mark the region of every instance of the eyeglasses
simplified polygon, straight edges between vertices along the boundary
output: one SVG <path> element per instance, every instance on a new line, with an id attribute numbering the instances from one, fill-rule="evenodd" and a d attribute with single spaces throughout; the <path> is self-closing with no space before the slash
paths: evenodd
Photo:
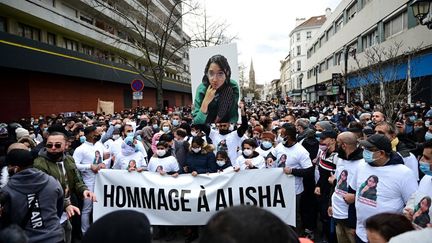
<path id="1" fill-rule="evenodd" d="M 207 73 L 207 77 L 210 79 L 216 77 L 218 79 L 226 78 L 225 77 L 225 73 L 222 71 L 218 71 L 220 72 L 212 73 L 214 72 L 209 72 Z"/>
<path id="2" fill-rule="evenodd" d="M 52 148 L 53 146 L 58 149 L 62 147 L 62 144 L 58 143 L 54 144 L 48 143 L 44 146 L 47 148 Z"/>

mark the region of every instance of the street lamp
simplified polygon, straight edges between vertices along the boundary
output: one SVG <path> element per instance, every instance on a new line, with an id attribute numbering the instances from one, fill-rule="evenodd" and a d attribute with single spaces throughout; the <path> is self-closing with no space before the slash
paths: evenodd
<path id="1" fill-rule="evenodd" d="M 420 24 L 425 25 L 430 29 L 432 29 L 432 21 L 430 11 L 432 3 L 432 0 L 414 0 L 410 5 L 412 9 L 413 13 L 414 16 L 419 20 Z"/>

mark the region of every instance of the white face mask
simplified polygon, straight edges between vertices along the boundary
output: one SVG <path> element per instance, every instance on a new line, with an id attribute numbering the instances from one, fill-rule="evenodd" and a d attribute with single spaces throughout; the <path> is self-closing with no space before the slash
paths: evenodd
<path id="1" fill-rule="evenodd" d="M 201 150 L 201 148 L 191 148 L 191 150 L 195 153 L 199 153 Z"/>
<path id="2" fill-rule="evenodd" d="M 161 157 L 165 155 L 166 154 L 166 150 L 164 149 L 160 149 L 162 150 L 158 149 L 156 152 L 159 157 Z"/>
<path id="3" fill-rule="evenodd" d="M 225 165 L 226 161 L 225 163 L 225 160 L 218 160 L 216 161 L 217 165 L 221 167 Z"/>
<path id="4" fill-rule="evenodd" d="M 245 156 L 249 156 L 252 155 L 253 151 L 252 149 L 244 149 L 243 152 Z"/>
<path id="5" fill-rule="evenodd" d="M 197 132 L 193 131 L 192 130 L 191 134 L 194 138 L 195 137 L 197 136 Z"/>
<path id="6" fill-rule="evenodd" d="M 29 137 L 34 140 L 35 138 L 35 134 L 30 134 Z"/>
<path id="7" fill-rule="evenodd" d="M 112 136 L 113 140 L 117 140 L 120 136 L 119 134 L 116 134 Z"/>
<path id="8" fill-rule="evenodd" d="M 232 124 L 230 124 L 229 129 L 229 131 L 233 131 L 234 129 L 234 125 Z"/>
<path id="9" fill-rule="evenodd" d="M 170 128 L 168 127 L 164 127 L 166 126 L 162 127 L 162 131 L 166 133 L 170 131 Z"/>

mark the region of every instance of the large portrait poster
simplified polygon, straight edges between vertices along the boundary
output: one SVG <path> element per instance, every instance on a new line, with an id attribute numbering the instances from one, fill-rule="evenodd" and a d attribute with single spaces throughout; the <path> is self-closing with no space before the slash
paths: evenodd
<path id="1" fill-rule="evenodd" d="M 237 48 L 236 44 L 229 44 L 219 46 L 191 49 L 190 52 L 190 64 L 193 104 L 193 109 L 192 113 L 195 124 L 226 123 L 236 123 L 239 119 L 238 105 L 240 94 L 240 88 L 238 82 L 239 77 L 237 53 Z"/>

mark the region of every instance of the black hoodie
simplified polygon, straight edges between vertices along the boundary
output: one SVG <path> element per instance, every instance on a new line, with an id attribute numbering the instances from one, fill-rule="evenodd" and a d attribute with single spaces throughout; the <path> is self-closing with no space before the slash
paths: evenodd
<path id="1" fill-rule="evenodd" d="M 6 200 L 4 207 L 4 215 L 2 215 L 2 220 L 6 220 L 10 223 L 20 225 L 25 231 L 30 242 L 59 242 L 63 240 L 63 234 L 60 222 L 60 217 L 63 211 L 63 190 L 59 183 L 52 177 L 34 168 L 27 168 L 11 176 L 8 183 L 1 191 L 2 195 Z M 24 220 L 29 212 L 28 220 Z M 35 200 L 35 203 L 31 203 Z"/>

